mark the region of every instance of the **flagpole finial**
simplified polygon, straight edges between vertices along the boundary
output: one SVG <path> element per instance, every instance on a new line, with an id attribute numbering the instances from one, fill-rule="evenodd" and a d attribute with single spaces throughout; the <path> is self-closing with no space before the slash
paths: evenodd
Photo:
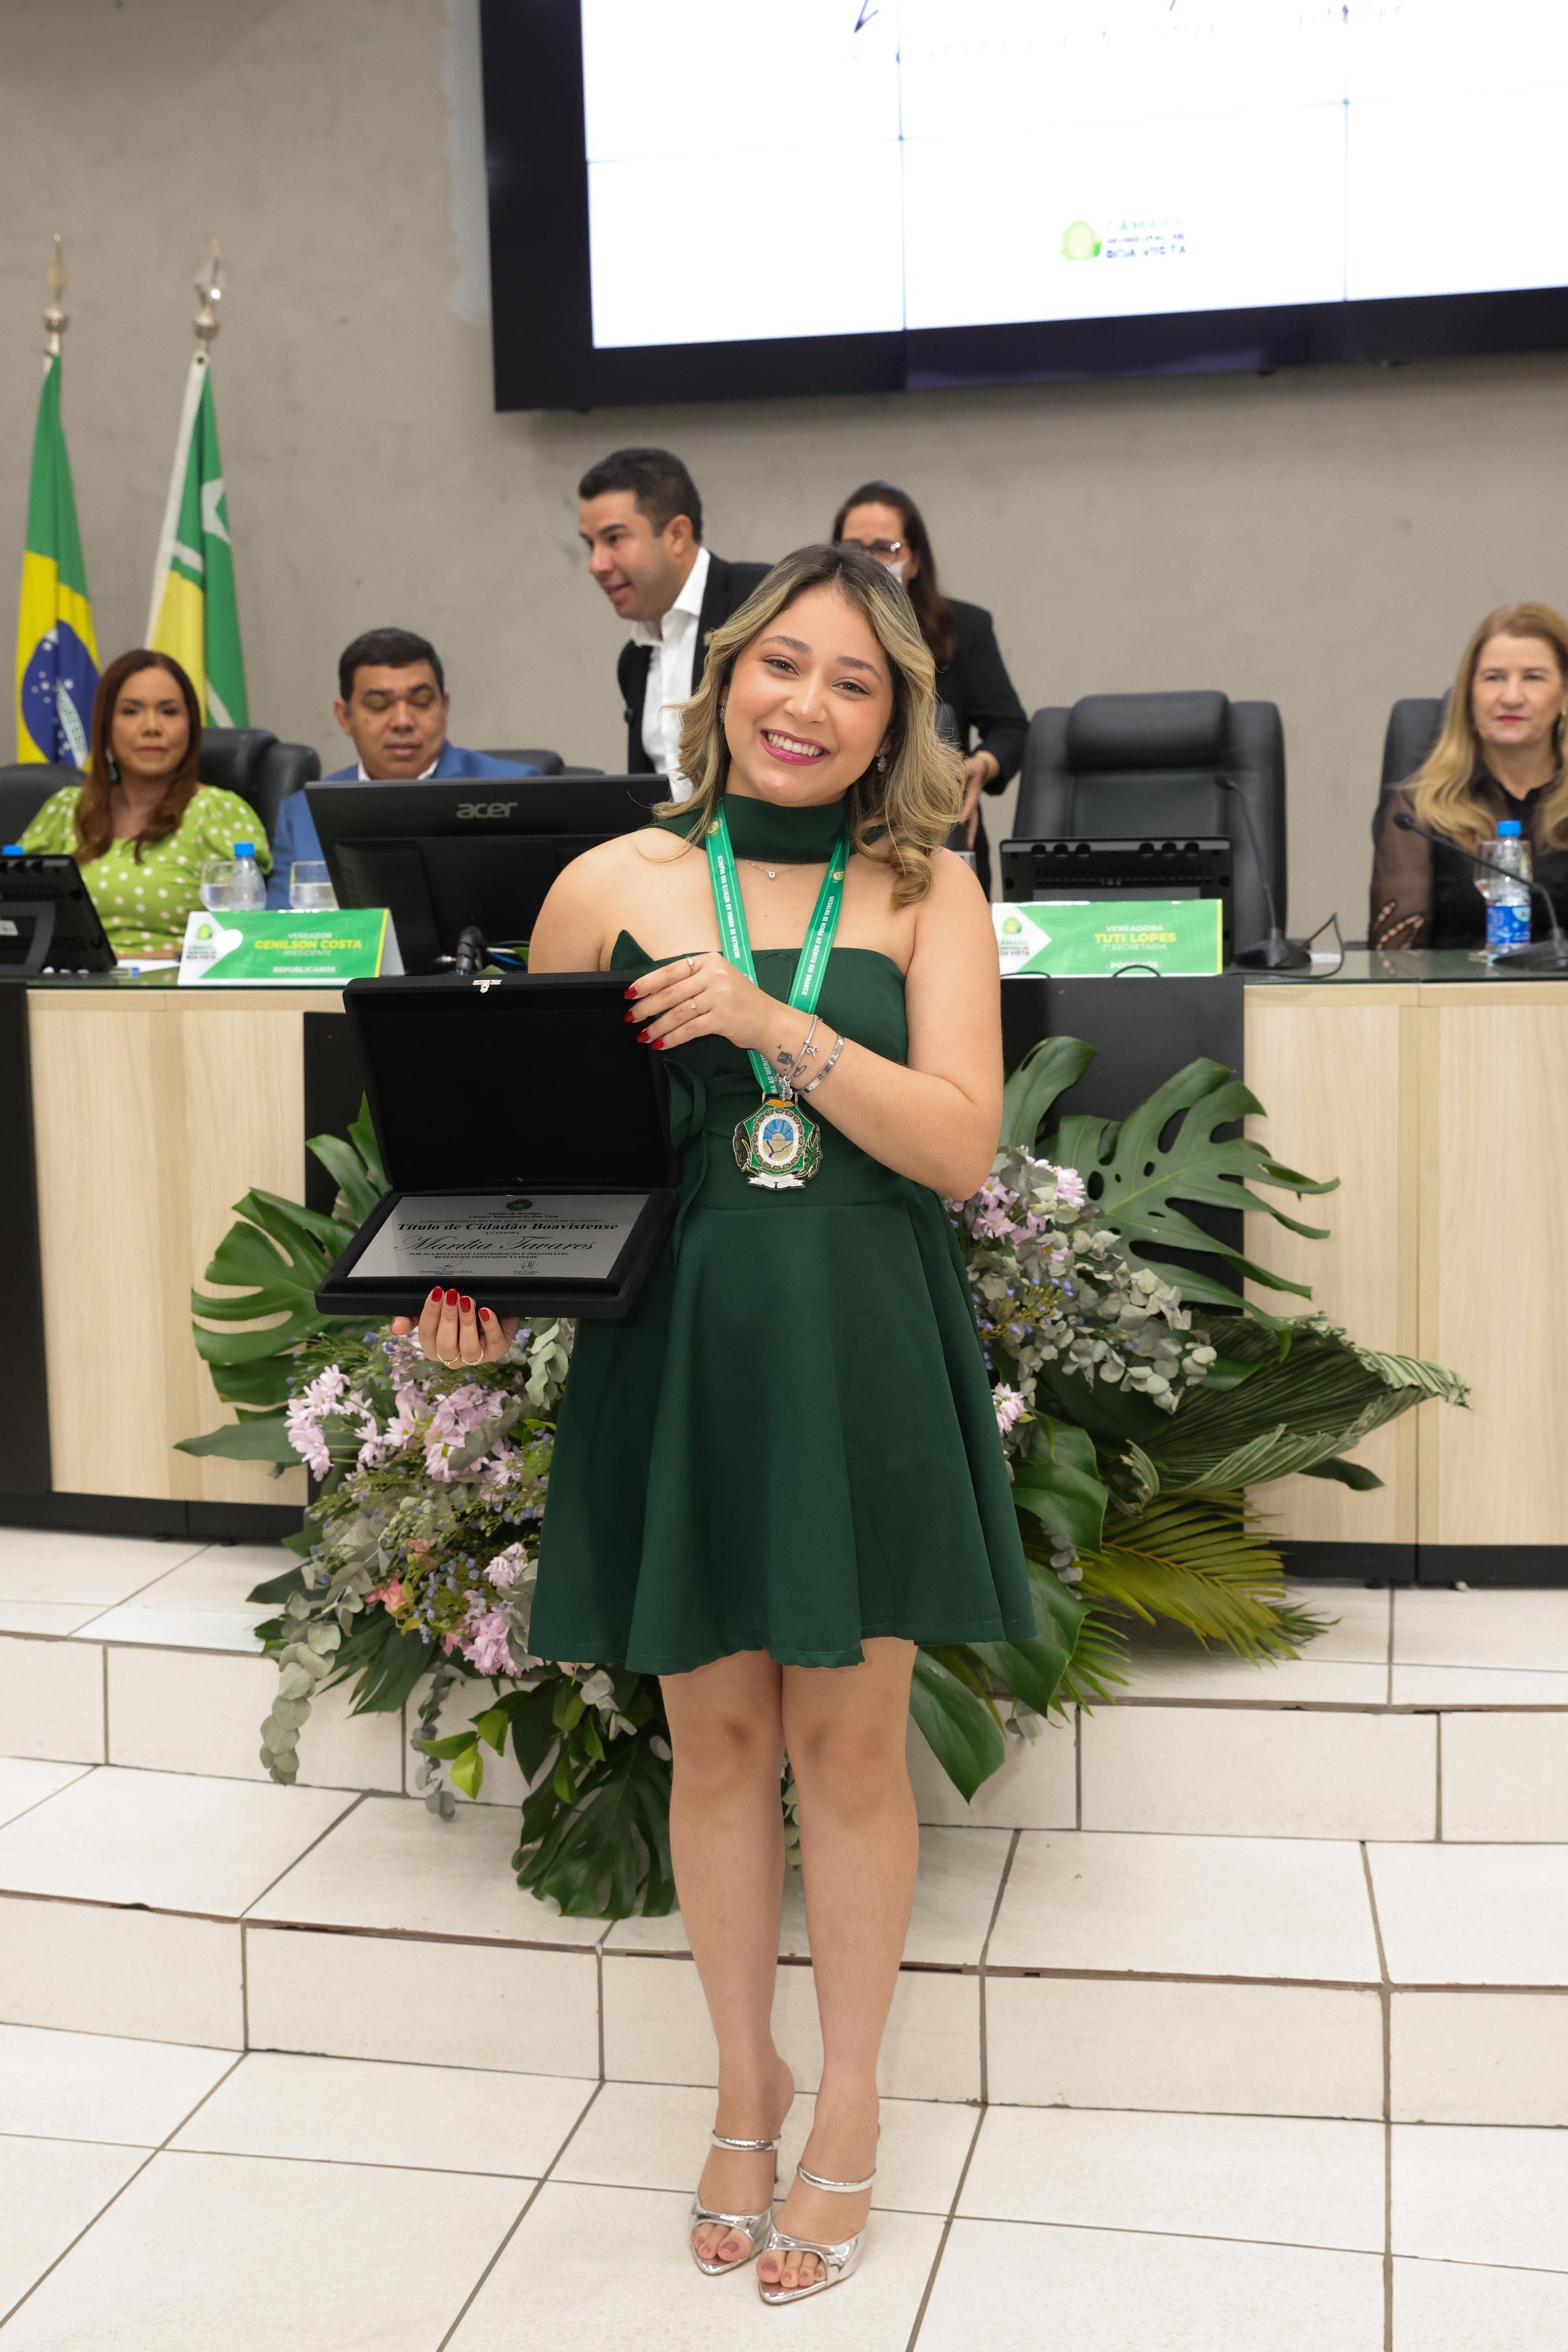
<path id="1" fill-rule="evenodd" d="M 211 241 L 209 253 L 204 267 L 195 276 L 194 288 L 200 303 L 193 322 L 193 332 L 204 352 L 209 353 L 220 328 L 218 310 L 226 286 L 218 239 L 214 236 Z"/>
<path id="2" fill-rule="evenodd" d="M 62 306 L 61 299 L 67 281 L 60 235 L 57 234 L 53 237 L 51 257 L 47 275 L 49 300 L 43 316 L 43 324 L 48 340 L 47 347 L 50 356 L 58 356 L 61 347 L 61 337 L 68 323 L 68 318 Z"/>

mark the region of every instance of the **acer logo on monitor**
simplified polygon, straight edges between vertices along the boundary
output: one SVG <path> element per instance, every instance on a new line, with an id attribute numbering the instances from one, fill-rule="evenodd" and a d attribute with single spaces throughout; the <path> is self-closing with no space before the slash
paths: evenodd
<path id="1" fill-rule="evenodd" d="M 457 819 L 464 820 L 480 819 L 501 820 L 511 814 L 518 804 L 515 801 L 474 802 L 458 803 L 455 813 Z"/>

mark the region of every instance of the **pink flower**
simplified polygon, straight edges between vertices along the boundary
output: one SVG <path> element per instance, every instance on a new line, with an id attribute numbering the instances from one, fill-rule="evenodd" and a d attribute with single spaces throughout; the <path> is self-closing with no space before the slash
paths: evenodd
<path id="1" fill-rule="evenodd" d="M 513 1543 L 496 1555 L 486 1567 L 484 1573 L 487 1581 L 497 1590 L 507 1590 L 515 1584 L 528 1566 L 525 1547 L 520 1543 Z"/>
<path id="2" fill-rule="evenodd" d="M 416 1439 L 420 1433 L 420 1417 L 426 1402 L 418 1389 L 404 1384 L 394 1391 L 396 1409 L 393 1418 L 387 1423 L 382 1441 L 384 1449 L 399 1449 Z"/>
<path id="3" fill-rule="evenodd" d="M 507 1616 L 502 1610 L 484 1610 L 476 1603 L 471 1603 L 465 1633 L 457 1638 L 463 1654 L 484 1675 L 509 1675 L 519 1671 L 512 1658 L 508 1646 Z"/>
<path id="4" fill-rule="evenodd" d="M 286 1434 L 290 1444 L 318 1480 L 325 1479 L 331 1467 L 329 1452 L 310 1402 L 308 1391 L 288 1402 L 285 1416 Z"/>
<path id="5" fill-rule="evenodd" d="M 1087 1196 L 1084 1179 L 1080 1171 L 1071 1168 L 1059 1168 L 1055 1170 L 1057 1200 L 1061 1204 L 1076 1211 L 1085 1207 Z"/>
<path id="6" fill-rule="evenodd" d="M 432 1476 L 445 1484 L 454 1475 L 449 1466 L 450 1456 L 460 1450 L 471 1432 L 497 1413 L 497 1401 L 489 1391 L 476 1383 L 469 1383 L 439 1400 L 425 1433 L 424 1455 L 426 1467 Z"/>
<path id="7" fill-rule="evenodd" d="M 1005 1436 L 1026 1413 L 1027 1409 L 1024 1399 L 1009 1386 L 998 1384 L 992 1391 L 993 1402 L 999 1433 Z"/>
<path id="8" fill-rule="evenodd" d="M 999 1202 L 993 1202 L 979 1213 L 972 1221 L 972 1231 L 977 1235 L 985 1238 L 1004 1239 L 1012 1234 L 1015 1229 L 1005 1205 Z"/>
<path id="9" fill-rule="evenodd" d="M 390 1612 L 396 1612 L 406 1605 L 407 1598 L 403 1585 L 399 1579 L 391 1579 L 386 1584 L 371 1591 L 366 1597 L 368 1602 L 379 1603 Z"/>

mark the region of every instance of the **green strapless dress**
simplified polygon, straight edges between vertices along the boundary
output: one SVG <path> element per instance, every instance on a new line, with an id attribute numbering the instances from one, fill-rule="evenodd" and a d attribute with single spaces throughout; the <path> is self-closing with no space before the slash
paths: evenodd
<path id="1" fill-rule="evenodd" d="M 929 1643 L 1029 1639 L 1037 1626 L 1004 1461 L 957 1244 L 941 1200 L 864 1153 L 823 1118 L 821 1172 L 798 1192 L 754 1189 L 735 1163 L 730 1136 L 758 1098 L 747 1057 L 721 1039 L 670 1051 L 673 1132 L 683 1151 L 682 1208 L 673 1238 L 624 1321 L 579 1325 L 549 1477 L 529 1646 L 541 1657 L 677 1674 L 734 1653 L 764 1649 L 779 1663 L 828 1667 L 860 1663 L 863 1638 L 883 1634 Z M 823 1023 L 892 1060 L 907 1055 L 903 974 L 879 952 L 833 949 L 821 997 Z M 821 863 L 837 832 L 838 811 L 788 811 L 729 802 L 737 855 Z M 757 951 L 758 982 L 769 995 L 787 996 L 798 950 Z M 653 968 L 633 938 L 622 932 L 612 961 L 631 975 Z"/>

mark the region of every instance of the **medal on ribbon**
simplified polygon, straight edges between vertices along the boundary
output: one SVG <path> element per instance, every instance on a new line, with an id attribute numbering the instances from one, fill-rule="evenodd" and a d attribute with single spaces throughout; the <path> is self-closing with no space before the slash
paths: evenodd
<path id="1" fill-rule="evenodd" d="M 788 1078 L 754 1050 L 747 1055 L 763 1094 L 759 1108 L 737 1125 L 732 1140 L 737 1163 L 753 1185 L 766 1189 L 796 1189 L 818 1174 L 823 1154 L 819 1127 L 799 1103 Z M 815 1013 L 839 917 L 850 846 L 847 833 L 841 831 L 829 861 L 787 1000 L 792 1007 L 811 1014 Z M 706 832 L 706 845 L 722 949 L 727 959 L 755 984 L 757 978 L 736 863 L 722 804 Z"/>

